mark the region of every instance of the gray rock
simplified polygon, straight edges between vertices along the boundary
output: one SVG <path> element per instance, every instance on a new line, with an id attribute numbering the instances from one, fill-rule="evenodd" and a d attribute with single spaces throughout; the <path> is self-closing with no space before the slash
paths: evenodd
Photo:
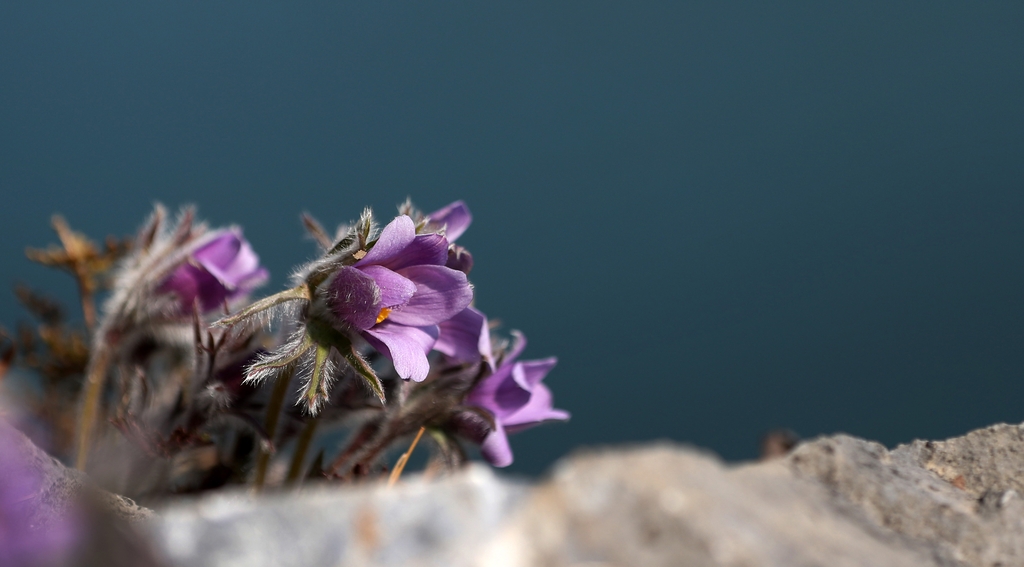
<path id="1" fill-rule="evenodd" d="M 863 566 L 923 566 L 936 564 L 923 550 L 864 528 L 863 522 L 839 511 L 832 503 L 827 490 L 818 483 L 794 476 L 786 463 L 780 461 L 730 468 L 713 457 L 674 445 L 664 444 L 624 451 L 608 451 L 579 455 L 558 466 L 550 482 L 538 488 L 490 550 L 492 557 L 515 557 L 508 565 L 668 565 Z"/>
<path id="2" fill-rule="evenodd" d="M 164 509 L 153 526 L 157 542 L 172 565 L 187 566 L 252 567 L 256 566 L 299 567 L 347 565 L 414 566 L 423 565 L 472 566 L 480 548 L 498 529 L 501 522 L 526 493 L 523 485 L 498 479 L 490 469 L 478 464 L 456 476 L 431 482 L 418 477 L 389 489 L 379 484 L 365 487 L 319 488 L 292 494 L 275 494 L 257 498 L 242 492 L 217 495 L 192 502 L 179 503 Z"/>
<path id="3" fill-rule="evenodd" d="M 997 425 L 943 442 L 916 442 L 888 451 L 881 445 L 842 435 L 817 440 L 800 446 L 788 459 L 797 475 L 816 480 L 831 491 L 836 504 L 852 504 L 873 526 L 890 531 L 930 550 L 940 564 L 964 564 L 973 566 L 1024 565 L 1024 501 L 1020 497 L 1024 480 L 1024 436 L 1019 426 Z"/>
<path id="4" fill-rule="evenodd" d="M 337 488 L 323 487 L 292 494 L 282 493 L 256 498 L 244 493 L 224 494 L 172 505 L 148 523 L 153 539 L 172 565 L 191 566 L 385 565 L 502 566 L 602 566 L 621 565 L 886 567 L 891 566 L 1024 566 L 1024 430 L 1019 426 L 998 425 L 943 442 L 915 442 L 890 451 L 880 445 L 840 434 L 802 444 L 786 457 L 767 462 L 730 466 L 704 451 L 668 443 L 633 448 L 592 450 L 568 457 L 557 465 L 551 477 L 532 487 L 508 481 L 479 465 L 440 481 L 414 477 L 391 489 L 376 485 Z"/>

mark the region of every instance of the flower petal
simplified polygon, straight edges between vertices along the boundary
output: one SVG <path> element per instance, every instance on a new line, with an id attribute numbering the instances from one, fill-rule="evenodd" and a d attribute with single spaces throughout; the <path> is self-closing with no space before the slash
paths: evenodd
<path id="1" fill-rule="evenodd" d="M 198 298 L 200 308 L 204 313 L 219 307 L 228 296 L 228 290 L 216 278 L 203 268 L 189 264 L 182 264 L 158 287 L 159 291 L 165 293 L 169 292 L 177 295 L 179 308 L 185 313 L 191 312 L 194 303 Z"/>
<path id="2" fill-rule="evenodd" d="M 380 290 L 381 298 L 381 307 L 393 307 L 403 305 L 409 301 L 417 290 L 413 282 L 385 267 L 376 265 L 369 265 L 357 269 L 373 279 Z"/>
<path id="3" fill-rule="evenodd" d="M 195 261 L 209 272 L 228 288 L 232 290 L 240 288 L 252 289 L 267 278 L 267 271 L 259 266 L 259 258 L 238 229 L 229 229 L 196 250 L 192 255 Z"/>
<path id="4" fill-rule="evenodd" d="M 499 404 L 496 400 L 498 390 L 507 382 L 516 383 L 510 377 L 513 365 L 508 365 L 501 365 L 490 375 L 486 377 L 473 388 L 466 398 L 466 404 L 480 407 L 489 411 L 493 414 L 501 413 Z"/>
<path id="5" fill-rule="evenodd" d="M 464 273 L 442 266 L 409 266 L 397 272 L 416 284 L 417 291 L 405 306 L 391 314 L 390 318 L 393 322 L 413 326 L 435 325 L 453 317 L 468 306 L 472 300 L 472 290 Z"/>
<path id="6" fill-rule="evenodd" d="M 376 324 L 376 320 L 381 308 L 381 290 L 371 276 L 356 268 L 347 266 L 339 269 L 328 284 L 329 294 L 327 304 L 335 316 L 360 330 L 368 329 Z"/>
<path id="7" fill-rule="evenodd" d="M 382 231 L 375 244 L 361 260 L 353 265 L 357 267 L 374 264 L 383 264 L 399 256 L 403 251 L 415 239 L 415 225 L 410 217 L 406 215 L 400 215 L 390 222 Z"/>
<path id="8" fill-rule="evenodd" d="M 551 357 L 546 359 L 517 362 L 514 365 L 512 373 L 513 379 L 524 389 L 528 391 L 532 391 L 536 385 L 540 383 L 547 374 L 557 363 L 557 358 Z"/>
<path id="9" fill-rule="evenodd" d="M 223 230 L 207 234 L 208 241 L 196 248 L 192 255 L 196 262 L 205 267 L 223 268 L 229 266 L 234 260 L 242 246 L 242 240 L 236 230 Z"/>
<path id="10" fill-rule="evenodd" d="M 446 236 L 449 242 L 454 242 L 458 237 L 462 235 L 472 222 L 472 216 L 464 201 L 458 200 L 428 215 L 432 224 L 441 225 L 446 225 Z"/>
<path id="11" fill-rule="evenodd" d="M 445 265 L 448 258 L 448 242 L 443 235 L 433 233 L 416 235 L 409 245 L 404 248 L 400 254 L 380 264 L 394 270 L 416 265 Z"/>
<path id="12" fill-rule="evenodd" d="M 500 421 L 497 421 L 495 430 L 488 434 L 481 446 L 481 453 L 484 458 L 495 467 L 505 467 L 509 465 L 513 462 L 513 454 L 505 431 Z"/>
<path id="13" fill-rule="evenodd" d="M 550 390 L 544 384 L 538 384 L 533 390 L 527 403 L 511 414 L 501 419 L 510 434 L 524 430 L 547 421 L 560 420 L 569 420 L 570 414 L 566 411 L 553 408 L 553 397 Z"/>
<path id="14" fill-rule="evenodd" d="M 434 349 L 461 362 L 471 362 L 484 358 L 493 371 L 494 365 L 491 353 L 490 336 L 486 316 L 472 307 L 468 307 L 450 319 L 439 323 L 440 333 Z"/>
<path id="15" fill-rule="evenodd" d="M 429 372 L 429 364 L 426 355 L 432 347 L 438 335 L 438 326 L 415 327 L 396 324 L 385 321 L 364 332 L 363 336 L 377 350 L 392 360 L 396 371 L 401 378 L 418 382 L 423 381 Z"/>

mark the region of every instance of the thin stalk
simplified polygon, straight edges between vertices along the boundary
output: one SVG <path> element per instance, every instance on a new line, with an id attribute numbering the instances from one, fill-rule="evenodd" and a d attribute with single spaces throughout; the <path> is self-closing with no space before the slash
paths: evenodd
<path id="1" fill-rule="evenodd" d="M 94 359 L 90 365 L 85 384 L 83 402 L 77 428 L 77 447 L 75 467 L 80 470 L 84 470 L 88 460 L 88 454 L 92 443 L 93 431 L 98 420 L 102 394 L 106 381 L 108 369 L 112 354 L 110 346 L 102 346 L 98 350 Z"/>
<path id="2" fill-rule="evenodd" d="M 306 424 L 299 436 L 286 479 L 286 483 L 292 484 L 298 481 L 302 471 L 302 465 L 304 461 L 316 429 L 318 421 L 318 418 L 311 418 Z"/>
<path id="3" fill-rule="evenodd" d="M 288 390 L 288 386 L 293 373 L 289 371 L 278 376 L 268 403 L 265 421 L 265 429 L 269 440 L 273 441 L 284 400 Z M 257 462 L 254 480 L 254 491 L 262 490 L 272 451 L 261 447 Z"/>
<path id="4" fill-rule="evenodd" d="M 398 460 L 393 471 L 391 472 L 387 486 L 392 487 L 398 480 L 411 455 L 419 441 L 425 431 L 425 426 L 421 426 L 417 434 L 411 444 L 409 448 Z"/>
<path id="5" fill-rule="evenodd" d="M 93 293 L 90 286 L 86 282 L 82 280 L 80 275 L 78 279 L 78 284 L 84 321 L 88 332 L 92 332 L 95 329 L 97 316 Z"/>

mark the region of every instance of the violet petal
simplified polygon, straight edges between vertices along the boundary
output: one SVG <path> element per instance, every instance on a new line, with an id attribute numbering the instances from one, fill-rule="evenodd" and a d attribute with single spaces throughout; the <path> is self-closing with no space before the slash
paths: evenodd
<path id="1" fill-rule="evenodd" d="M 390 315 L 390 320 L 396 323 L 415 326 L 434 325 L 451 318 L 467 307 L 472 300 L 472 290 L 464 273 L 441 266 L 409 266 L 397 272 L 416 284 L 417 291 L 405 306 Z"/>
<path id="2" fill-rule="evenodd" d="M 495 467 L 505 467 L 509 465 L 513 462 L 513 454 L 505 431 L 500 421 L 497 421 L 495 430 L 489 433 L 481 445 L 481 453 L 484 458 Z"/>
<path id="3" fill-rule="evenodd" d="M 385 267 L 376 265 L 372 265 L 359 268 L 358 269 L 373 279 L 380 290 L 381 296 L 381 307 L 391 308 L 397 306 L 403 305 L 409 301 L 417 290 L 416 286 L 413 282 Z"/>
<path id="4" fill-rule="evenodd" d="M 449 242 L 454 242 L 458 237 L 462 235 L 472 222 L 472 216 L 467 206 L 462 200 L 458 200 L 428 215 L 431 223 L 439 225 L 446 225 L 446 236 Z"/>
<path id="5" fill-rule="evenodd" d="M 389 261 L 398 257 L 403 251 L 415 239 L 415 226 L 411 218 L 406 215 L 402 215 L 397 217 L 385 226 L 374 245 L 363 258 L 353 265 L 357 267 L 375 264 L 385 264 Z"/>
<path id="6" fill-rule="evenodd" d="M 394 270 L 416 265 L 443 265 L 447 262 L 449 242 L 442 235 L 434 233 L 418 235 L 404 248 L 400 254 L 380 264 Z"/>
<path id="7" fill-rule="evenodd" d="M 493 371 L 494 366 L 491 351 L 490 335 L 486 317 L 479 311 L 471 307 L 468 307 L 450 319 L 439 323 L 440 333 L 434 349 L 461 362 L 471 362 L 484 358 Z"/>
<path id="8" fill-rule="evenodd" d="M 515 363 L 512 373 L 513 379 L 524 389 L 528 391 L 532 391 L 536 385 L 540 383 L 547 374 L 557 363 L 557 358 L 550 357 L 545 359 L 525 361 Z"/>
<path id="9" fill-rule="evenodd" d="M 259 266 L 259 259 L 248 243 L 243 241 L 235 258 L 226 264 L 215 265 L 210 262 L 201 262 L 203 266 L 229 289 L 246 288 L 251 289 L 266 279 L 267 271 Z M 198 257 L 196 261 L 202 261 Z M 263 277 L 258 277 L 259 273 Z"/>
<path id="10" fill-rule="evenodd" d="M 419 382 L 425 379 L 429 371 L 429 365 L 426 354 L 430 351 L 438 335 L 438 329 L 436 325 L 419 327 L 400 325 L 385 321 L 365 331 L 364 336 L 371 345 L 383 354 L 392 360 L 396 371 L 401 378 Z"/>
<path id="11" fill-rule="evenodd" d="M 553 397 L 550 390 L 543 384 L 538 384 L 532 392 L 528 402 L 510 415 L 506 416 L 502 420 L 509 433 L 517 432 L 547 421 L 566 420 L 571 416 L 568 412 L 553 408 Z"/>

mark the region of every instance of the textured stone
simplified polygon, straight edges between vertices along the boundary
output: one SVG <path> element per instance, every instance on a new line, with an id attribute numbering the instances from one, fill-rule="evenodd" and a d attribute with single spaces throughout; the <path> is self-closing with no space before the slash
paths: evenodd
<path id="1" fill-rule="evenodd" d="M 171 566 L 394 565 L 485 566 L 689 566 L 970 567 L 1024 566 L 1024 430 L 1018 426 L 998 425 L 943 442 L 913 442 L 890 451 L 881 445 L 844 435 L 827 436 L 800 445 L 786 457 L 760 463 L 728 465 L 708 453 L 673 444 L 585 451 L 560 461 L 550 477 L 531 487 L 503 479 L 480 465 L 439 481 L 413 477 L 390 490 L 378 485 L 333 488 L 325 485 L 295 494 L 281 493 L 255 498 L 244 493 L 228 493 L 172 505 L 148 523 L 151 535 Z"/>
<path id="2" fill-rule="evenodd" d="M 788 459 L 798 475 L 817 480 L 832 492 L 834 501 L 840 504 L 850 504 L 875 526 L 884 528 L 930 549 L 936 560 L 943 564 L 964 564 L 978 567 L 1024 565 L 1024 499 L 1020 498 L 1024 469 L 1024 436 L 1019 426 L 998 425 L 943 442 L 916 442 L 888 451 L 880 445 L 841 435 L 817 440 L 799 447 Z"/>
<path id="3" fill-rule="evenodd" d="M 861 566 L 914 566 L 936 565 L 923 550 L 864 528 L 861 522 L 837 511 L 825 489 L 816 483 L 795 477 L 784 461 L 729 468 L 713 457 L 669 444 L 651 447 L 579 455 L 558 466 L 550 483 L 539 488 L 494 544 L 485 564 L 495 564 L 490 558 L 514 558 L 505 565 L 686 565 Z"/>
<path id="4" fill-rule="evenodd" d="M 459 566 L 473 565 L 482 544 L 497 531 L 500 523 L 525 493 L 525 486 L 498 479 L 490 469 L 479 464 L 454 477 L 432 482 L 417 477 L 389 489 L 378 484 L 364 487 L 316 488 L 293 494 L 276 494 L 258 498 L 239 492 L 217 495 L 193 502 L 178 503 L 162 511 L 154 527 L 158 544 L 171 564 L 180 566 L 299 567 L 349 565 L 408 566 L 429 565 Z"/>

